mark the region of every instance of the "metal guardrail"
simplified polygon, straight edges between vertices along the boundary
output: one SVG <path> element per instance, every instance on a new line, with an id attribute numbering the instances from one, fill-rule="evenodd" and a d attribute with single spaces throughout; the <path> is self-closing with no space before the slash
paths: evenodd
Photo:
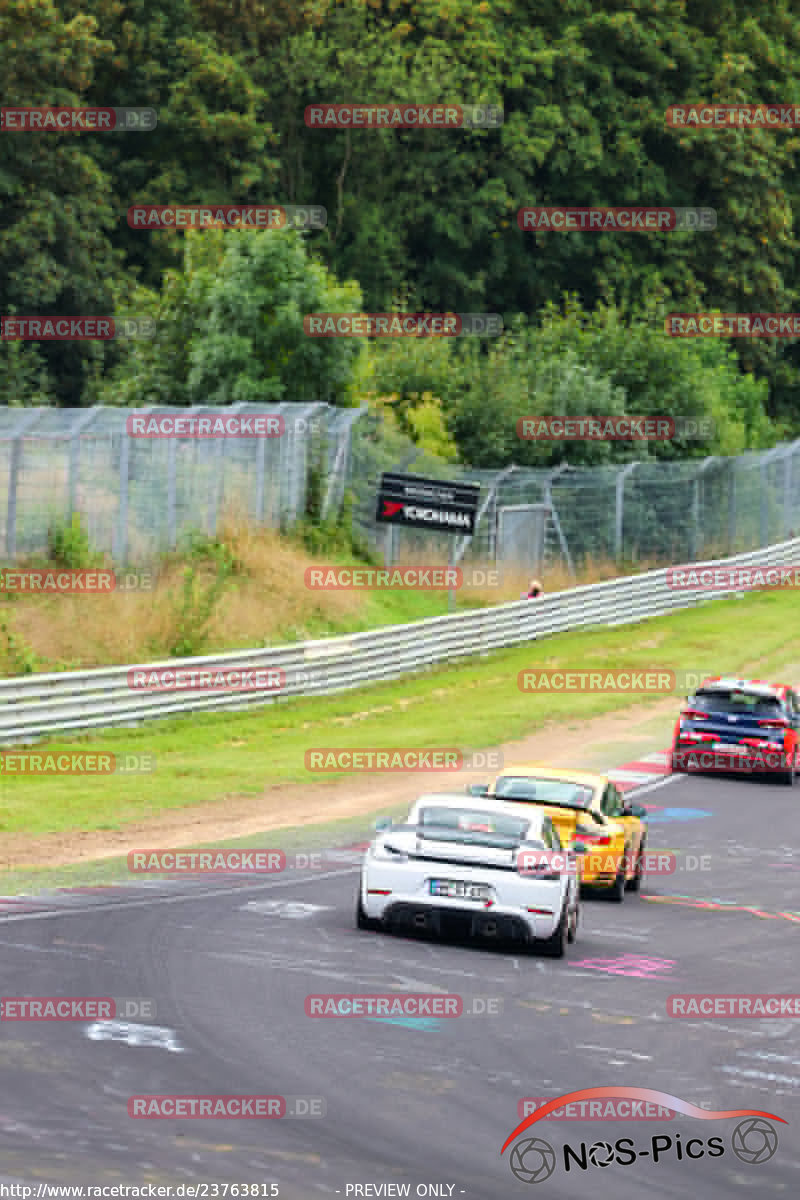
<path id="1" fill-rule="evenodd" d="M 408 624 L 281 647 L 72 672 L 37 674 L 0 681 L 0 744 L 11 745 L 55 733 L 82 732 L 98 728 L 135 725 L 146 720 L 195 712 L 238 711 L 296 697 L 328 694 L 394 679 L 449 661 L 483 655 L 552 634 L 588 627 L 614 627 L 692 606 L 701 600 L 741 590 L 734 586 L 717 591 L 677 590 L 667 583 L 669 567 L 638 575 L 553 593 L 535 601 L 523 600 L 485 609 L 427 619 Z M 213 693 L 187 689 L 151 693 L 129 687 L 129 672 L 166 670 L 283 671 L 286 682 L 279 689 Z M 728 558 L 689 565 L 696 571 L 717 567 L 800 566 L 799 538 Z"/>

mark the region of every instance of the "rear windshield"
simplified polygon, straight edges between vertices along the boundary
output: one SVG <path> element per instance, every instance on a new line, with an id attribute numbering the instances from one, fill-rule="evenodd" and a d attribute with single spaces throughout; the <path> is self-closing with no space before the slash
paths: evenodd
<path id="1" fill-rule="evenodd" d="M 580 809 L 589 809 L 592 797 L 592 789 L 565 781 L 524 777 L 504 776 L 497 780 L 494 793 L 498 798 L 502 798 L 545 805 L 549 804 Z"/>
<path id="2" fill-rule="evenodd" d="M 531 823 L 529 819 L 470 808 L 436 807 L 425 807 L 419 811 L 417 829 L 425 839 L 476 842 L 487 845 L 517 845 L 524 840 Z"/>
<path id="3" fill-rule="evenodd" d="M 724 690 L 701 690 L 692 697 L 689 706 L 705 712 L 714 713 L 752 715 L 757 718 L 779 717 L 784 714 L 779 700 L 744 691 Z"/>

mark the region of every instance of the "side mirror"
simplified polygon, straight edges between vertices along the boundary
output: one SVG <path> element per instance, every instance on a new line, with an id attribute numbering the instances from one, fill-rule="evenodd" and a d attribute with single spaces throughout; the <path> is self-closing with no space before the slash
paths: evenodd
<path id="1" fill-rule="evenodd" d="M 576 855 L 584 855 L 588 853 L 588 847 L 582 842 L 576 841 L 572 843 L 570 848 L 571 852 Z"/>
<path id="2" fill-rule="evenodd" d="M 489 789 L 489 784 L 473 784 L 466 787 L 466 793 L 471 796 L 484 796 L 488 795 Z"/>
<path id="3" fill-rule="evenodd" d="M 391 818 L 380 818 L 374 822 L 374 828 L 375 832 L 380 833 L 392 828 L 393 823 Z"/>

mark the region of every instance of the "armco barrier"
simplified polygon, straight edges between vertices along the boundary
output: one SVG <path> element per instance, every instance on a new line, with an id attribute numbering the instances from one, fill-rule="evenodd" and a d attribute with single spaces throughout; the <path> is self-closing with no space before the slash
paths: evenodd
<path id="1" fill-rule="evenodd" d="M 128 683 L 129 666 L 27 676 L 0 681 L 0 745 L 10 745 L 50 734 L 136 724 L 144 720 L 192 712 L 245 709 L 299 696 L 333 693 L 404 676 L 450 660 L 480 655 L 554 633 L 595 626 L 610 627 L 638 621 L 692 605 L 723 592 L 675 590 L 668 585 L 666 568 L 635 576 L 575 588 L 534 600 L 518 601 L 490 608 L 432 618 L 410 624 L 281 647 L 139 665 L 150 672 L 165 668 L 284 671 L 286 685 L 279 691 L 228 692 L 212 694 L 189 690 L 156 693 L 131 690 Z M 793 540 L 725 559 L 692 564 L 696 570 L 718 566 L 800 566 L 800 539 Z"/>

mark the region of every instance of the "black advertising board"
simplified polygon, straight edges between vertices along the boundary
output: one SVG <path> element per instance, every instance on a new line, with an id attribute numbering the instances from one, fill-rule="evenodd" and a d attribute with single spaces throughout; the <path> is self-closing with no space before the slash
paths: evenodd
<path id="1" fill-rule="evenodd" d="M 383 473 L 379 487 L 376 517 L 376 522 L 470 536 L 474 533 L 475 520 L 481 486 L 402 474 Z"/>

